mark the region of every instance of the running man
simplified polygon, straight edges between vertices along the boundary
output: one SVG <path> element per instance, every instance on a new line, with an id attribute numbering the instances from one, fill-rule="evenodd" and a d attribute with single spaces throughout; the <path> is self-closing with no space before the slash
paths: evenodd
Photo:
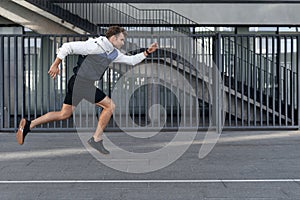
<path id="1" fill-rule="evenodd" d="M 22 145 L 27 134 L 35 127 L 41 124 L 66 119 L 71 116 L 75 108 L 83 98 L 92 103 L 103 108 L 98 121 L 96 129 L 92 137 L 87 141 L 91 146 L 103 154 L 109 154 L 109 152 L 103 145 L 103 132 L 111 117 L 115 109 L 115 103 L 98 88 L 94 86 L 94 81 L 101 80 L 110 63 L 124 63 L 130 65 L 135 65 L 141 62 L 150 54 L 157 50 L 158 46 L 156 42 L 150 45 L 150 46 L 146 51 L 130 56 L 125 55 L 119 51 L 124 44 L 127 33 L 124 28 L 117 26 L 111 26 L 107 31 L 105 36 L 101 36 L 97 38 L 85 41 L 81 41 L 64 43 L 59 50 L 56 58 L 50 67 L 48 73 L 51 78 L 55 79 L 60 72 L 59 65 L 65 57 L 71 54 L 77 54 L 79 57 L 77 66 L 73 69 L 74 75 L 69 79 L 67 93 L 60 111 L 53 112 L 49 112 L 31 121 L 24 118 L 21 120 L 16 135 L 17 142 Z"/>

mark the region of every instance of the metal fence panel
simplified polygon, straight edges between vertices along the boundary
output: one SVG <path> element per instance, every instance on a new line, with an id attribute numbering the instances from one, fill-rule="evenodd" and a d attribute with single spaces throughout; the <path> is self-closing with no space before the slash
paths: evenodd
<path id="1" fill-rule="evenodd" d="M 150 31 L 131 30 L 124 51 L 134 54 L 156 41 L 160 44 L 160 49 L 137 66 L 129 66 L 122 64 L 112 64 L 102 80 L 95 84 L 114 100 L 117 108 L 106 130 L 124 129 L 139 130 L 152 130 L 157 129 L 176 130 L 180 127 L 187 129 L 206 129 L 213 124 L 223 126 L 221 113 L 215 111 L 219 110 L 225 111 L 224 128 L 299 128 L 299 122 L 299 80 L 298 76 L 299 60 L 299 36 L 291 35 L 250 35 L 226 34 L 222 35 L 200 34 L 189 35 L 169 30 L 157 32 L 152 27 Z M 56 80 L 49 79 L 47 72 L 56 55 L 56 51 L 64 42 L 80 40 L 86 40 L 88 36 L 78 35 L 0 35 L 0 88 L 0 130 L 16 130 L 19 120 L 23 117 L 30 119 L 36 118 L 48 112 L 60 110 L 66 93 L 68 79 L 72 74 L 72 68 L 77 64 L 77 55 L 68 56 L 61 65 L 61 74 Z M 41 125 L 35 128 L 41 130 L 91 130 L 96 127 L 101 110 L 83 100 L 79 105 L 70 119 Z M 214 81 L 218 73 L 222 79 L 218 87 L 219 93 L 215 91 Z"/>
<path id="2" fill-rule="evenodd" d="M 262 35 L 250 36 L 243 36 L 233 35 L 233 36 L 223 36 L 223 79 L 226 85 L 230 85 L 231 93 L 227 98 L 229 103 L 227 125 L 235 127 L 243 126 L 250 127 L 294 127 L 298 124 L 295 120 L 297 116 L 298 109 L 296 97 L 298 96 L 297 85 L 298 64 L 297 63 L 297 45 L 298 41 L 296 36 Z"/>

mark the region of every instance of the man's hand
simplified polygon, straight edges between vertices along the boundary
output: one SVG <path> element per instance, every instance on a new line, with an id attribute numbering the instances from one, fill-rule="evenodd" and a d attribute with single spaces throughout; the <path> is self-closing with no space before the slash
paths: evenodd
<path id="1" fill-rule="evenodd" d="M 51 78 L 55 79 L 57 75 L 61 74 L 60 73 L 60 71 L 59 67 L 58 67 L 61 61 L 59 58 L 56 58 L 56 59 L 51 66 L 48 72 L 48 74 L 49 74 Z"/>
<path id="2" fill-rule="evenodd" d="M 144 55 L 147 56 L 155 51 L 156 51 L 156 50 L 158 47 L 158 43 L 156 42 L 154 43 L 152 43 L 149 48 L 145 51 L 144 50 Z"/>
<path id="3" fill-rule="evenodd" d="M 148 49 L 147 49 L 149 53 L 152 53 L 157 50 L 158 46 L 158 43 L 156 42 L 154 43 L 152 43 Z"/>

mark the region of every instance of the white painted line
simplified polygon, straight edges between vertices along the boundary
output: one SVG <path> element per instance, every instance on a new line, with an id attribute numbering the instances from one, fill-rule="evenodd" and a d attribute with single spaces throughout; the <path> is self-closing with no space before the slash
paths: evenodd
<path id="1" fill-rule="evenodd" d="M 285 182 L 300 182 L 300 179 L 260 179 L 240 180 L 225 180 L 219 179 L 221 180 L 39 180 L 19 181 L 0 181 L 0 184 L 47 184 L 51 183 L 51 184 L 55 183 L 59 184 L 66 183 L 118 183 L 259 183 L 263 182 L 264 183 Z"/>
<path id="2" fill-rule="evenodd" d="M 0 152 L 0 161 L 5 161 L 16 160 L 34 158 L 44 158 L 61 156 L 78 155 L 84 153 L 88 153 L 84 148 L 78 147 L 80 148 L 62 148 L 54 149 L 42 150 L 30 151 L 26 151 L 6 152 Z"/>

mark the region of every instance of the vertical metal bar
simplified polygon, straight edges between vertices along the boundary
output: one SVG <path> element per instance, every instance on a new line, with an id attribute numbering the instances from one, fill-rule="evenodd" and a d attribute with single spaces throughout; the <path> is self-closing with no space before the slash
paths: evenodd
<path id="1" fill-rule="evenodd" d="M 90 106 L 87 102 L 85 105 L 85 110 L 84 108 L 85 114 L 85 128 L 88 128 L 89 127 L 88 123 L 89 125 L 89 106 Z M 90 117 L 94 118 L 96 116 L 93 115 Z"/>
<path id="2" fill-rule="evenodd" d="M 127 105 L 125 109 L 126 111 L 126 116 L 125 114 L 126 118 L 126 123 L 125 127 L 128 128 L 129 126 L 129 117 L 128 119 L 129 111 L 129 99 L 128 94 L 129 96 L 128 92 L 126 92 L 125 97 L 125 102 L 127 103 L 128 101 L 128 107 Z M 125 83 L 127 88 L 128 87 L 130 86 L 129 83 Z M 126 73 L 128 70 L 128 65 L 126 65 Z"/>
<path id="3" fill-rule="evenodd" d="M 256 36 L 253 36 L 254 43 L 253 54 L 253 71 L 254 69 L 253 74 L 253 89 L 254 97 L 253 95 L 254 101 L 253 101 L 254 103 L 253 108 L 254 118 L 253 116 L 254 122 L 254 126 L 256 126 L 256 120 L 257 122 L 256 115 L 256 109 L 257 93 L 257 73 L 256 56 L 256 38 L 257 40 Z"/>
<path id="4" fill-rule="evenodd" d="M 201 93 L 202 97 L 202 113 L 199 114 L 202 114 L 202 127 L 206 126 L 205 125 L 205 93 L 204 93 L 206 82 L 205 84 L 206 70 L 205 53 L 206 53 L 205 49 L 206 45 L 205 40 L 205 38 L 202 34 L 201 38 L 202 42 L 202 62 L 203 64 L 201 66 L 201 71 L 203 76 L 202 81 L 202 95 Z M 211 95 L 208 95 L 208 105 L 209 103 L 209 96 Z M 211 84 L 209 82 L 209 78 L 208 81 L 207 85 Z M 206 38 L 210 39 L 209 37 Z"/>
<path id="5" fill-rule="evenodd" d="M 186 127 L 186 123 L 187 119 L 186 120 L 187 112 L 187 108 L 186 95 L 186 91 L 184 86 L 183 88 L 183 105 L 184 103 L 183 108 L 183 126 Z M 183 64 L 182 68 L 183 67 L 182 71 L 183 69 L 183 76 L 185 80 L 186 72 L 186 59 L 184 59 Z M 183 46 L 184 58 L 186 53 L 185 41 L 183 45 L 181 46 Z M 181 38 L 181 39 L 183 42 L 185 38 Z"/>
<path id="6" fill-rule="evenodd" d="M 176 81 L 177 80 L 176 82 L 177 86 L 176 84 L 177 90 L 177 94 L 180 100 L 181 96 L 179 88 L 179 72 L 180 74 L 179 70 L 180 60 L 179 62 L 179 58 L 177 55 L 176 60 L 176 71 L 177 75 L 176 79 L 177 77 Z M 177 126 L 180 126 L 180 116 L 181 116 L 179 112 L 185 112 L 181 110 L 180 105 L 179 106 L 180 101 L 178 101 L 177 104 Z M 176 38 L 176 44 L 177 44 L 176 48 L 180 48 L 179 37 L 178 35 Z M 181 120 L 183 120 L 182 118 Z"/>
<path id="7" fill-rule="evenodd" d="M 4 107 L 4 91 L 5 87 L 4 82 L 4 49 L 4 36 L 2 35 L 0 35 L 0 88 L 1 86 L 0 95 L 0 129 L 1 131 L 4 127 L 5 126 L 4 123 L 5 112 Z"/>
<path id="8" fill-rule="evenodd" d="M 155 100 L 155 96 L 156 94 L 154 88 L 155 88 L 154 81 L 154 75 L 153 70 L 154 70 L 152 66 L 150 70 L 151 77 L 149 77 L 150 83 L 150 88 L 148 89 L 148 93 L 149 97 L 148 100 L 147 109 L 149 113 L 150 121 L 151 119 L 150 127 L 154 127 L 154 122 L 153 118 L 154 114 L 153 116 L 154 109 L 150 109 L 153 104 Z M 151 62 L 150 60 L 151 65 L 153 64 L 151 59 Z"/>
<path id="9" fill-rule="evenodd" d="M 139 67 L 138 70 L 138 79 L 139 81 L 137 82 L 138 86 L 137 85 L 138 89 L 138 123 L 140 127 L 142 124 L 141 116 L 142 116 L 141 112 L 143 111 L 141 110 L 142 104 L 142 98 L 143 100 L 141 93 L 142 78 L 141 73 L 141 67 Z M 139 40 L 140 42 L 140 37 Z"/>
<path id="10" fill-rule="evenodd" d="M 278 97 L 279 113 L 278 119 L 279 121 L 279 126 L 283 125 L 282 124 L 281 120 L 282 116 L 282 112 L 281 108 L 282 110 L 281 99 L 281 91 L 282 93 L 281 88 L 282 86 L 281 82 L 281 78 L 282 74 L 281 73 L 282 69 L 281 64 L 281 36 L 278 36 L 278 53 L 277 51 L 278 59 Z"/>
<path id="11" fill-rule="evenodd" d="M 131 126 L 134 127 L 135 125 L 135 92 L 134 94 L 135 88 L 135 76 L 133 66 L 130 66 L 131 70 L 131 86 L 129 87 L 133 87 L 129 90 L 132 91 L 133 91 L 131 98 L 132 104 L 132 110 L 129 112 L 132 112 L 132 122 Z"/>
<path id="12" fill-rule="evenodd" d="M 192 67 L 193 61 L 192 63 L 192 58 L 195 58 L 194 49 L 194 45 L 193 47 L 194 42 L 194 35 L 192 38 L 192 47 L 190 48 L 189 49 L 189 55 L 191 55 L 193 56 L 190 56 L 189 65 L 189 80 L 191 86 L 192 84 Z M 190 116 L 190 120 L 189 127 L 192 127 L 193 115 L 192 116 L 193 107 L 192 109 L 193 102 L 193 98 L 191 88 L 189 85 L 189 104 L 190 104 L 189 108 Z"/>
<path id="13" fill-rule="evenodd" d="M 113 90 L 114 89 L 116 84 L 115 85 L 116 81 L 116 74 L 115 63 L 113 63 L 112 66 L 112 85 L 111 89 Z M 115 120 L 112 120 L 112 127 L 116 127 L 116 123 Z M 112 99 L 112 94 L 111 97 Z M 94 114 L 93 115 L 94 117 Z"/>
<path id="14" fill-rule="evenodd" d="M 162 80 L 162 84 L 161 81 L 161 77 L 165 78 L 164 77 L 164 75 L 161 76 L 161 74 L 165 74 L 166 72 L 164 70 L 160 70 L 163 69 L 161 65 L 160 66 L 161 55 L 161 51 L 159 48 L 157 51 L 157 58 L 158 76 L 158 94 L 159 92 L 158 99 L 158 104 L 165 108 L 164 109 L 166 112 L 166 106 L 164 106 L 163 99 L 164 101 L 164 96 L 162 92 L 164 91 L 164 88 L 161 87 L 165 81 L 165 79 Z M 164 115 L 167 113 L 161 113 L 161 109 L 160 108 L 158 112 L 159 114 L 159 127 L 162 127 L 161 122 L 166 123 L 164 120 L 163 122 L 161 118 L 165 119 L 166 116 Z M 154 40 L 159 41 L 160 41 L 160 38 L 158 37 Z"/>
<path id="15" fill-rule="evenodd" d="M 269 66 L 269 37 L 266 36 L 266 57 L 265 55 L 266 61 L 266 68 L 265 73 L 266 79 L 265 77 L 266 83 L 266 125 L 269 127 L 270 126 L 269 121 L 269 115 L 270 111 L 268 110 L 270 110 L 269 101 L 269 84 L 270 86 L 269 79 L 270 79 Z"/>
<path id="16" fill-rule="evenodd" d="M 148 67 L 145 67 L 145 83 L 146 81 L 145 94 L 145 121 L 148 126 L 149 108 L 149 99 L 148 97 L 152 94 L 148 94 L 149 92 L 149 86 L 151 89 L 151 83 L 149 82 L 148 71 Z M 145 45 L 147 44 L 147 40 L 145 37 L 144 40 Z M 148 60 L 146 58 L 145 62 L 146 66 L 148 64 Z"/>
<path id="17" fill-rule="evenodd" d="M 198 121 L 204 128 L 204 113 L 203 109 L 204 95 L 205 77 L 204 65 L 205 65 L 205 48 L 204 35 L 201 35 L 200 38 L 201 45 L 200 49 L 201 51 L 199 57 L 201 61 L 202 65 L 201 63 L 199 67 L 199 73 L 201 70 L 202 75 L 201 82 L 202 87 L 201 88 L 201 95 L 202 99 L 201 100 L 201 104 L 200 104 L 198 109 L 201 109 L 202 111 L 202 113 L 199 113 L 199 121 Z M 201 122 L 200 120 L 201 118 Z M 200 103 L 200 100 L 199 101 Z"/>
<path id="18" fill-rule="evenodd" d="M 290 81 L 290 95 L 291 93 L 290 98 L 291 98 L 290 111 L 291 115 L 290 113 L 291 122 L 290 125 L 293 126 L 294 126 L 294 109 L 295 111 L 294 104 L 294 96 L 296 92 L 295 90 L 294 73 L 294 60 L 293 62 L 294 56 L 294 37 L 291 37 L 291 64 Z"/>
<path id="19" fill-rule="evenodd" d="M 199 46 L 198 48 L 199 42 L 199 38 L 198 34 L 197 37 L 195 34 L 195 55 L 196 59 L 195 68 L 195 90 L 196 94 L 195 101 L 195 124 L 199 126 L 199 94 L 199 88 L 198 84 L 199 80 L 201 77 L 199 77 L 199 59 L 200 61 L 199 54 Z M 197 126 L 196 128 L 198 128 Z"/>
<path id="20" fill-rule="evenodd" d="M 276 83 L 276 79 L 275 72 L 276 72 L 275 68 L 280 66 L 278 62 L 276 66 L 275 63 L 275 42 L 276 40 L 273 35 L 272 37 L 272 70 L 271 74 L 272 82 L 272 120 L 273 124 L 271 125 L 275 126 L 276 124 L 275 117 L 276 107 L 275 109 L 276 103 L 275 105 L 276 95 L 275 91 Z M 278 45 L 278 40 L 277 43 Z"/>
<path id="21" fill-rule="evenodd" d="M 235 94 L 234 101 L 235 107 L 234 112 L 235 116 L 234 118 L 235 120 L 234 125 L 237 126 L 238 126 L 238 101 L 237 97 L 238 91 L 238 83 L 237 83 L 239 75 L 238 72 L 240 71 L 238 70 L 239 64 L 238 62 L 239 50 L 237 38 L 237 35 L 235 35 L 234 40 L 234 47 L 235 45 L 234 54 L 234 86 Z"/>
<path id="22" fill-rule="evenodd" d="M 18 37 L 16 36 L 14 36 L 14 61 L 15 59 L 14 66 L 14 89 L 15 93 L 14 98 L 14 128 L 16 129 L 18 125 L 18 118 L 17 120 L 18 112 L 18 100 L 20 90 L 19 92 L 18 87 L 18 54 L 18 41 L 17 43 Z M 22 112 L 21 115 L 22 118 L 24 116 Z"/>
<path id="23" fill-rule="evenodd" d="M 90 7 L 89 8 L 90 3 L 88 2 L 86 2 L 85 5 L 85 16 L 88 22 L 89 20 L 92 24 L 93 22 L 90 17 L 90 15 L 92 12 L 93 11 L 89 9 Z"/>
<path id="24" fill-rule="evenodd" d="M 32 80 L 31 73 L 31 65 L 30 58 L 31 60 L 30 55 L 31 51 L 30 50 L 31 45 L 30 41 L 31 39 L 29 36 L 27 39 L 27 54 L 28 52 L 27 57 L 28 60 L 27 65 L 28 63 L 27 72 L 27 77 L 25 76 L 24 75 L 25 79 L 25 83 L 27 82 L 28 91 L 27 89 L 28 94 L 27 95 L 28 95 L 27 104 L 28 114 L 27 118 L 30 119 L 31 113 L 31 90 L 30 92 L 31 86 L 31 78 Z M 25 69 L 24 72 L 26 76 L 26 66 L 25 62 L 26 64 L 26 60 L 25 58 L 24 67 Z M 25 99 L 26 99 L 26 93 L 25 95 Z"/>
<path id="25" fill-rule="evenodd" d="M 161 105 L 160 102 L 161 98 L 160 91 L 160 70 L 159 53 L 158 56 L 158 61 L 156 66 L 157 72 L 157 77 L 155 77 L 156 81 L 155 90 L 157 96 L 154 97 L 156 97 L 155 102 L 155 104 Z M 157 126 L 159 127 L 161 126 L 160 121 L 161 123 L 161 114 L 160 110 L 162 109 L 158 109 L 161 107 L 156 106 L 155 108 L 155 112 L 158 116 L 157 117 L 158 121 L 157 122 Z M 153 66 L 154 62 L 153 57 L 151 56 L 152 64 Z M 151 39 L 153 42 L 153 37 Z M 153 33 L 153 28 L 151 28 L 152 30 Z"/>
<path id="26" fill-rule="evenodd" d="M 284 99 L 285 97 L 284 104 L 285 105 L 284 108 L 285 126 L 287 126 L 288 122 L 288 95 L 290 91 L 288 89 L 288 84 L 290 80 L 288 78 L 288 66 L 287 55 L 288 57 L 287 50 L 288 52 L 287 41 L 288 39 L 286 35 L 284 38 L 285 49 L 284 58 L 284 89 Z"/>
<path id="27" fill-rule="evenodd" d="M 137 104 L 136 108 L 137 106 L 137 115 L 138 119 L 137 121 L 139 128 L 142 124 L 141 117 L 141 104 L 142 100 L 141 91 L 141 84 L 142 80 L 140 79 L 142 79 L 141 74 L 141 67 L 136 68 L 138 69 L 137 74 L 138 74 L 136 80 L 137 88 L 137 92 L 138 94 L 136 100 L 137 98 L 136 104 Z M 137 36 L 136 38 L 137 42 L 136 42 L 140 47 L 141 45 L 141 40 L 140 36 Z M 130 9 L 131 8 L 127 7 L 129 10 L 126 12 L 129 13 L 131 12 Z"/>
<path id="28" fill-rule="evenodd" d="M 44 42 L 45 36 L 41 36 L 41 47 L 40 52 L 41 56 L 40 57 L 41 61 L 40 64 L 41 62 L 41 67 L 40 76 L 41 76 L 40 80 L 42 80 L 41 83 L 41 102 L 40 115 L 43 115 L 44 109 L 43 110 L 44 106 L 44 96 L 43 92 L 44 86 L 44 80 L 43 82 L 44 78 Z M 44 127 L 43 123 L 41 126 L 42 127 Z"/>
<path id="29" fill-rule="evenodd" d="M 68 89 L 69 72 L 69 66 L 68 68 L 69 64 L 69 60 L 68 58 L 66 59 L 65 60 L 66 67 L 65 72 L 65 79 L 64 83 L 65 87 L 65 94 L 67 93 Z M 72 119 L 68 118 L 66 121 L 66 128 L 69 128 L 70 126 L 70 120 Z M 61 36 L 60 41 L 60 46 L 64 45 L 63 44 L 63 36 Z M 66 36 L 66 39 L 64 40 L 69 41 L 69 36 Z M 74 115 L 73 116 L 74 118 Z"/>
<path id="30" fill-rule="evenodd" d="M 207 61 L 208 67 L 208 73 L 209 87 L 211 86 L 212 78 L 212 65 L 211 60 L 213 60 L 213 53 L 212 53 L 214 49 L 213 44 L 214 46 L 214 41 L 216 37 L 217 36 L 212 36 L 208 42 L 208 46 L 207 51 L 208 55 L 206 59 Z M 213 106 L 212 106 L 214 98 L 212 94 L 212 98 L 209 98 L 209 103 L 208 105 L 209 109 L 209 114 L 207 118 L 208 123 L 210 123 L 213 119 Z"/>
<path id="31" fill-rule="evenodd" d="M 122 91 L 124 90 L 120 89 L 118 91 L 120 96 L 118 104 L 119 104 L 118 108 L 119 106 L 119 122 L 120 126 L 122 126 L 123 128 L 122 121 L 122 114 L 123 116 L 122 110 L 123 112 L 122 107 L 123 109 L 122 105 L 123 93 Z M 118 63 L 119 69 L 119 70 L 122 74 L 121 68 L 121 65 L 119 64 Z M 124 82 L 123 84 L 125 84 Z"/>
<path id="32" fill-rule="evenodd" d="M 213 86 L 211 85 L 212 81 L 212 65 L 211 60 L 213 60 L 213 55 L 212 51 L 214 50 L 213 43 L 215 39 L 215 36 L 213 36 L 208 40 L 207 45 L 208 43 L 207 52 L 208 55 L 206 57 L 207 65 L 210 66 L 206 69 L 208 69 L 207 75 L 208 73 L 209 87 Z M 213 99 L 213 95 L 212 94 L 209 98 L 209 102 L 208 107 L 209 113 L 205 120 L 209 123 L 213 120 L 212 115 L 213 110 L 212 109 Z M 210 98 L 211 96 L 212 98 Z M 209 127 L 209 124 L 208 125 Z"/>
<path id="33" fill-rule="evenodd" d="M 135 16 L 133 17 L 137 20 L 135 21 L 138 25 L 139 23 L 138 19 L 141 19 L 141 10 L 136 9 L 135 12 Z"/>
<path id="34" fill-rule="evenodd" d="M 251 92 L 250 88 L 251 86 L 251 56 L 250 51 L 251 53 L 250 40 L 250 36 L 247 36 L 247 79 L 248 77 L 247 82 L 247 126 L 251 126 L 251 108 L 250 104 Z"/>
<path id="35" fill-rule="evenodd" d="M 111 68 L 108 68 L 106 72 L 107 72 L 107 85 L 106 83 L 107 87 L 107 93 L 111 99 L 112 95 L 112 78 L 113 74 L 111 73 L 113 73 Z M 109 120 L 112 121 L 112 118 Z M 107 125 L 110 126 L 110 124 Z M 93 116 L 94 118 L 94 115 Z"/>
<path id="36" fill-rule="evenodd" d="M 67 70 L 68 69 L 63 69 L 63 65 L 62 64 L 60 68 L 61 72 L 60 70 L 60 75 L 61 75 L 59 80 L 58 80 L 60 84 L 58 85 L 60 85 L 59 100 L 59 105 L 62 105 L 63 99 L 63 91 L 64 85 L 63 80 L 64 76 L 66 80 L 68 78 L 65 75 L 65 74 Z M 56 50 L 56 46 L 61 44 L 62 40 L 62 36 L 57 36 L 58 38 L 54 41 L 57 41 L 57 44 L 55 44 L 54 49 L 55 50 Z M 60 128 L 63 128 L 63 120 L 60 120 L 59 125 Z M 56 57 L 56 53 L 54 53 L 54 57 Z M 68 120 L 64 120 L 65 122 Z M 59 107 L 58 109 L 60 109 Z"/>
<path id="37" fill-rule="evenodd" d="M 38 103 L 37 96 L 38 89 L 37 89 L 38 87 L 37 86 L 38 82 L 37 81 L 38 75 L 37 70 L 38 72 L 37 56 L 38 58 L 37 49 L 37 36 L 35 36 L 34 39 L 34 92 L 35 90 L 34 95 L 34 118 L 37 118 L 37 107 Z"/>
<path id="38" fill-rule="evenodd" d="M 95 22 L 93 17 L 94 13 L 94 12 L 93 8 L 92 3 L 88 3 L 88 7 L 87 11 L 89 14 L 89 20 L 94 24 L 96 24 L 96 22 Z"/>
<path id="39" fill-rule="evenodd" d="M 163 69 L 164 73 L 163 73 L 164 89 L 164 94 L 163 105 L 164 105 L 166 110 L 166 114 L 167 116 L 165 116 L 166 118 L 166 120 L 168 120 L 168 117 L 167 117 L 168 109 L 167 92 L 167 75 L 166 75 L 168 68 L 167 70 L 167 65 L 166 61 L 167 57 L 166 51 L 164 48 L 163 52 L 162 50 L 158 51 L 164 55 L 162 55 L 163 57 L 163 63 L 164 61 Z M 166 40 L 166 36 L 161 36 L 164 37 L 160 39 L 162 39 L 162 43 L 164 47 L 168 46 L 167 45 Z M 168 127 L 168 121 L 167 121 L 165 123 L 166 125 L 164 126 Z M 171 60 L 170 62 L 172 62 Z"/>
<path id="40" fill-rule="evenodd" d="M 53 80 L 50 79 L 50 83 L 52 80 L 53 82 L 54 98 L 53 99 L 54 103 L 53 101 L 53 110 L 56 111 L 57 99 L 57 92 L 58 82 L 57 78 Z M 56 44 L 56 35 L 54 35 L 53 38 L 53 43 L 52 47 L 53 57 L 55 56 L 56 50 L 55 46 Z M 56 128 L 57 123 L 55 120 L 53 123 L 54 128 Z M 48 66 L 52 65 L 50 63 L 51 62 L 49 59 L 49 62 Z"/>
<path id="41" fill-rule="evenodd" d="M 259 86 L 260 92 L 259 90 L 260 96 L 259 94 L 260 98 L 259 103 L 260 107 L 259 105 L 260 111 L 260 126 L 263 126 L 263 108 L 262 110 L 263 106 L 263 89 L 264 85 L 263 87 L 264 82 L 263 77 L 264 77 L 263 74 L 263 62 L 262 47 L 263 45 L 262 40 L 262 36 L 260 36 L 259 44 L 260 46 L 260 50 L 259 57 L 260 63 L 259 61 L 260 65 L 259 69 L 260 71 L 259 82 L 260 82 Z"/>
<path id="42" fill-rule="evenodd" d="M 173 90 L 173 85 L 171 81 L 169 82 L 171 82 L 170 87 L 171 91 L 170 98 L 171 119 L 171 127 L 174 127 L 174 109 L 173 111 L 174 107 Z M 170 53 L 170 80 L 173 80 L 173 52 L 171 48 Z M 170 38 L 170 46 L 173 46 L 172 42 L 174 39 L 170 37 L 169 40 Z"/>
<path id="43" fill-rule="evenodd" d="M 213 102 L 214 104 L 213 109 L 214 111 L 213 112 L 216 129 L 217 134 L 218 133 L 221 133 L 221 122 L 220 101 L 221 103 L 220 94 L 220 86 L 218 70 L 221 65 L 221 41 L 221 34 L 217 33 L 219 34 L 216 34 L 216 38 L 215 43 L 216 41 L 215 48 L 215 53 L 214 51 L 215 57 L 215 66 L 213 66 L 213 71 L 212 78 L 214 87 L 213 88 L 213 95 L 214 93 Z"/>
<path id="44" fill-rule="evenodd" d="M 11 99 L 12 99 L 11 90 L 12 86 L 11 85 L 11 67 L 10 69 L 11 63 L 11 45 L 11 37 L 6 37 L 7 39 L 8 48 L 7 51 L 7 73 L 8 77 L 7 84 L 7 94 L 8 98 L 7 105 L 7 127 L 11 128 L 11 114 L 12 110 Z M 4 67 L 4 72 L 5 70 L 5 65 Z M 4 41 L 5 43 L 5 40 Z"/>
<path id="45" fill-rule="evenodd" d="M 225 122 L 226 117 L 225 113 L 227 112 L 224 109 L 226 105 L 224 101 L 225 97 L 225 81 L 224 83 L 225 71 L 224 66 L 226 63 L 224 55 L 225 55 L 225 49 L 224 38 L 221 34 L 220 36 L 220 54 L 219 52 L 220 59 L 218 79 L 219 83 L 220 90 L 219 101 L 220 109 L 219 107 L 220 115 L 220 132 L 221 130 L 221 129 L 224 124 L 223 122 Z"/>
<path id="46" fill-rule="evenodd" d="M 244 37 L 242 36 L 240 36 L 241 40 L 241 56 L 240 61 L 241 59 L 240 63 L 241 67 L 240 66 L 241 80 L 241 85 L 240 83 L 241 89 L 241 126 L 245 127 L 244 126 L 244 78 L 245 80 L 244 75 L 244 70 L 245 66 L 244 59 L 244 50 L 243 52 L 244 48 L 246 51 L 246 48 L 244 46 Z"/>
<path id="47" fill-rule="evenodd" d="M 47 80 L 47 92 L 50 97 L 51 91 L 51 85 L 50 81 L 51 81 L 48 77 Z M 51 101 L 51 97 L 47 98 L 47 112 L 50 112 Z M 47 48 L 50 48 L 50 41 L 49 41 L 50 39 L 48 35 L 46 44 Z M 51 58 L 48 58 L 45 63 L 46 63 L 47 66 L 49 66 L 49 59 Z M 47 123 L 47 128 L 50 128 L 50 123 Z"/>
<path id="48" fill-rule="evenodd" d="M 300 129 L 300 111 L 299 113 L 300 105 L 300 80 L 299 76 L 300 70 L 300 37 L 298 34 L 297 36 L 297 61 L 296 59 L 297 64 L 296 64 L 297 80 L 295 82 L 297 81 L 297 96 L 296 94 L 297 100 L 297 116 L 298 122 L 297 120 L 298 130 Z"/>
<path id="49" fill-rule="evenodd" d="M 232 82 L 231 84 L 232 72 L 232 68 L 231 61 L 232 63 L 231 58 L 232 58 L 231 51 L 231 38 L 229 35 L 228 40 L 228 53 L 229 57 L 228 62 L 228 67 L 227 65 L 228 69 L 228 109 L 229 121 L 228 125 L 231 126 L 232 126 L 231 115 L 232 115 L 231 110 L 232 110 L 231 107 L 232 107 L 231 102 L 231 90 Z"/>

